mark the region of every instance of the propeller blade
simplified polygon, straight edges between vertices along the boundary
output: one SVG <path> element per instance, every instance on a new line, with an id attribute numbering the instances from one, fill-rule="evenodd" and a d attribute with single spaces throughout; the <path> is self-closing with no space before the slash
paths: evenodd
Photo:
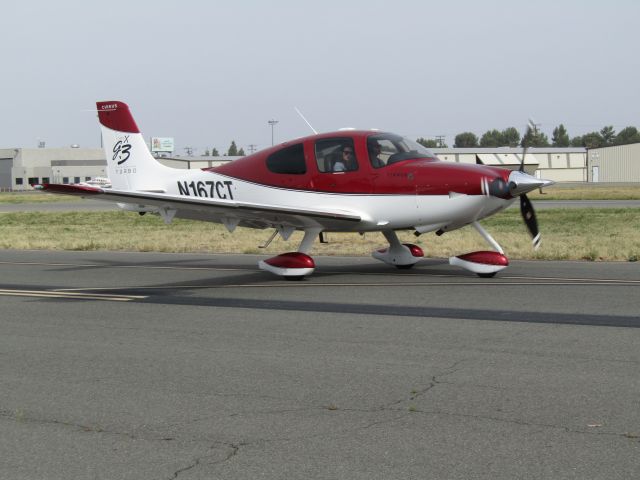
<path id="1" fill-rule="evenodd" d="M 535 212 L 531 203 L 525 193 L 520 196 L 520 201 L 521 213 L 525 223 L 530 233 L 533 238 L 532 243 L 535 250 L 539 248 L 541 240 L 536 217 Z"/>

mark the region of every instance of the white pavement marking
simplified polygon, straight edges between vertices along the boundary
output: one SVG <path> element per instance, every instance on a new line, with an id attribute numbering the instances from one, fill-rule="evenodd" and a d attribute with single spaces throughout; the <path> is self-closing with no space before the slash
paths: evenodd
<path id="1" fill-rule="evenodd" d="M 0 296 L 18 296 L 27 297 L 50 298 L 62 298 L 71 299 L 92 300 L 115 301 L 132 301 L 147 298 L 146 296 L 136 295 L 112 295 L 96 293 L 89 293 L 67 292 L 51 290 L 29 290 L 7 289 L 0 289 Z"/>

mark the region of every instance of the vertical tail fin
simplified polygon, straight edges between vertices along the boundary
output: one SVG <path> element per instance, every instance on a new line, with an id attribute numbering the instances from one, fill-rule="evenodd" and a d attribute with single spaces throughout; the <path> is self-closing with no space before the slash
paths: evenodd
<path id="1" fill-rule="evenodd" d="M 152 156 L 130 112 L 127 104 L 117 101 L 103 101 L 96 104 L 102 131 L 103 147 L 106 155 L 108 175 L 112 183 L 113 188 L 117 190 L 158 190 L 163 188 L 172 169 L 161 164 Z"/>

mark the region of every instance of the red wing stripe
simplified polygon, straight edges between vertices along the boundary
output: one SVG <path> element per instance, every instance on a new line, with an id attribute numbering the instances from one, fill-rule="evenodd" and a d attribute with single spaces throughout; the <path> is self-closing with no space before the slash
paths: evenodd
<path id="1" fill-rule="evenodd" d="M 104 192 L 101 188 L 89 186 L 74 185 L 62 184 L 45 184 L 42 186 L 42 190 L 50 191 L 56 193 L 66 194 L 73 195 L 83 195 L 100 194 Z"/>

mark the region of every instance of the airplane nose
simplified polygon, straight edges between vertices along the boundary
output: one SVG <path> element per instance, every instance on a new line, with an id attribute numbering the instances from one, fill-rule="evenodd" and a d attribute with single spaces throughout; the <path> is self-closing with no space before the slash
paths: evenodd
<path id="1" fill-rule="evenodd" d="M 512 197 L 516 197 L 527 193 L 536 189 L 552 185 L 556 182 L 549 180 L 540 179 L 520 171 L 512 171 L 509 175 L 508 184 L 509 192 Z"/>

